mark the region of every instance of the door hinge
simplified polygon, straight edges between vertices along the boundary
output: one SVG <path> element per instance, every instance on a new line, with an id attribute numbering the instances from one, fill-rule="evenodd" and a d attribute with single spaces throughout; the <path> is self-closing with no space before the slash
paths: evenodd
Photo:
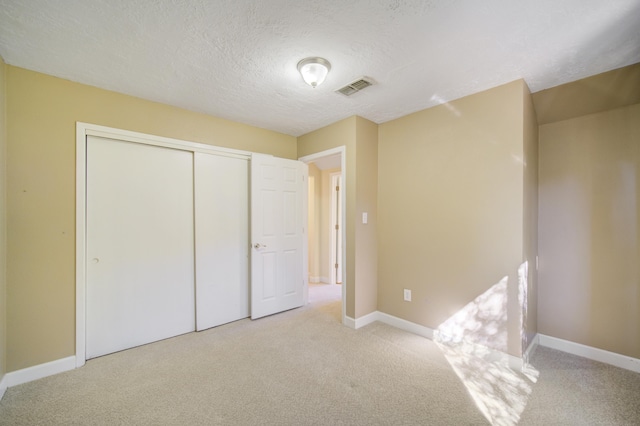
<path id="1" fill-rule="evenodd" d="M 335 226 L 335 230 L 338 230 L 339 229 L 339 225 L 337 223 Z"/>
<path id="2" fill-rule="evenodd" d="M 335 265 L 336 270 L 337 268 L 338 270 L 339 265 L 337 262 Z"/>
<path id="3" fill-rule="evenodd" d="M 336 186 L 336 191 L 339 191 L 340 189 L 340 187 L 338 186 Z"/>

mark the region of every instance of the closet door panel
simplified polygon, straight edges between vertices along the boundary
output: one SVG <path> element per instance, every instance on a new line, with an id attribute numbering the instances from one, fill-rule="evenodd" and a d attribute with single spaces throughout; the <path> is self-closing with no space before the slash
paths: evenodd
<path id="1" fill-rule="evenodd" d="M 249 305 L 249 168 L 248 160 L 200 153 L 195 153 L 195 205 L 196 249 L 196 330 L 202 330 L 250 316 Z"/>
<path id="2" fill-rule="evenodd" d="M 194 260 L 193 153 L 178 150 L 95 137 L 87 137 L 87 230 L 86 357 L 90 358 L 189 332 L 195 330 Z"/>

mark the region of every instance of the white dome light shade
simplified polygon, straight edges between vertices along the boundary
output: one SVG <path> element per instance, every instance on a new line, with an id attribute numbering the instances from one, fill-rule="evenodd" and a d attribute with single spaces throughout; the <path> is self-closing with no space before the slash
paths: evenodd
<path id="1" fill-rule="evenodd" d="M 314 88 L 323 83 L 331 67 L 330 63 L 325 59 L 317 57 L 312 57 L 301 60 L 298 64 L 297 67 L 304 81 Z"/>

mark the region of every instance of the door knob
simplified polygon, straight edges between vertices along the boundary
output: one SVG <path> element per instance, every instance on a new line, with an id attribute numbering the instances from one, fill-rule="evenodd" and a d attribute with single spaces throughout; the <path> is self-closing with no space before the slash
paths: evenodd
<path id="1" fill-rule="evenodd" d="M 261 243 L 256 243 L 254 246 L 254 248 L 258 249 L 262 248 L 266 248 L 268 246 L 264 245 L 260 244 Z"/>

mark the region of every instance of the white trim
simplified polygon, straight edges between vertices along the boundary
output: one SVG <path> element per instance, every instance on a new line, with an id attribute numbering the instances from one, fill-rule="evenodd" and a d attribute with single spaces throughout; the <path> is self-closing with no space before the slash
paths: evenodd
<path id="1" fill-rule="evenodd" d="M 72 370 L 76 368 L 76 356 L 71 356 L 66 358 L 61 359 L 30 367 L 12 372 L 6 374 L 3 380 L 7 387 L 11 387 L 36 380 L 53 375 L 67 371 Z"/>
<path id="2" fill-rule="evenodd" d="M 434 330 L 428 327 L 417 324 L 391 315 L 378 311 L 373 312 L 358 318 L 356 320 L 349 318 L 353 323 L 353 328 L 358 329 L 374 322 L 378 321 L 402 330 L 433 340 L 434 334 Z"/>
<path id="3" fill-rule="evenodd" d="M 496 351 L 496 353 L 506 355 L 509 368 L 513 370 L 522 371 L 525 365 L 525 363 L 523 359 L 513 355 L 504 353 L 505 352 Z"/>
<path id="4" fill-rule="evenodd" d="M 358 318 L 354 319 L 355 329 L 358 329 L 379 320 L 379 314 L 381 314 L 377 311 L 368 314 Z"/>
<path id="5" fill-rule="evenodd" d="M 86 360 L 86 324 L 85 320 L 86 310 L 86 267 L 85 263 L 86 257 L 86 139 L 88 135 L 176 149 L 193 152 L 200 152 L 250 160 L 250 152 L 204 144 L 146 134 L 80 122 L 76 122 L 76 328 L 75 367 L 80 367 L 84 365 Z"/>
<path id="6" fill-rule="evenodd" d="M 640 359 L 635 358 L 584 345 L 541 334 L 536 334 L 526 350 L 522 358 L 495 350 L 495 355 L 507 356 L 509 368 L 518 370 L 522 369 L 533 354 L 538 346 L 543 346 L 621 368 L 640 373 Z M 357 329 L 376 321 L 381 322 L 405 331 L 413 333 L 433 340 L 435 330 L 379 311 L 376 311 L 356 319 L 347 317 L 348 322 L 344 320 L 343 324 L 353 329 Z"/>
<path id="7" fill-rule="evenodd" d="M 325 150 L 317 153 L 311 154 L 298 158 L 298 160 L 307 163 L 312 162 L 320 158 L 334 155 L 339 154 L 343 154 L 345 150 L 345 145 Z"/>
<path id="8" fill-rule="evenodd" d="M 536 348 L 540 345 L 540 335 L 536 334 L 525 351 L 523 355 L 523 360 L 527 360 L 528 361 L 535 352 Z"/>
<path id="9" fill-rule="evenodd" d="M 0 381 L 0 401 L 1 401 L 8 387 L 7 384 L 6 375 L 3 375 L 1 380 Z"/>
<path id="10" fill-rule="evenodd" d="M 85 315 L 86 311 L 85 307 L 86 301 L 86 243 L 86 143 L 87 129 L 83 123 L 76 123 L 76 328 L 75 332 L 76 340 L 76 367 L 80 367 L 84 365 L 86 360 L 86 348 L 85 344 L 86 332 L 86 319 Z"/>
<path id="11" fill-rule="evenodd" d="M 335 187 L 340 187 L 342 180 L 342 171 L 338 172 L 329 173 L 330 187 L 330 224 L 329 228 L 330 252 L 330 256 L 328 270 L 332 272 L 329 281 L 330 284 L 342 284 L 337 282 L 336 264 L 334 260 L 337 256 L 338 236 L 335 230 L 334 226 L 339 226 L 340 231 L 343 228 L 342 217 L 338 218 L 338 211 L 343 209 L 342 202 L 338 203 L 336 195 L 340 196 L 341 187 L 337 192 Z M 340 265 L 340 270 L 344 268 L 344 264 Z"/>
<path id="12" fill-rule="evenodd" d="M 434 330 L 428 327 L 417 324 L 382 312 L 377 311 L 377 320 L 384 323 L 395 327 L 411 333 L 425 337 L 433 341 L 434 334 Z"/>
<path id="13" fill-rule="evenodd" d="M 571 354 L 579 356 L 592 360 L 612 365 L 621 368 L 640 373 L 640 359 L 635 358 L 592 347 L 577 343 L 549 336 L 538 334 L 539 341 L 539 345 L 558 350 Z"/>
<path id="14" fill-rule="evenodd" d="M 356 320 L 350 317 L 346 316 L 345 316 L 343 320 L 343 325 L 344 325 L 349 328 L 354 329 L 356 329 Z"/>
<path id="15" fill-rule="evenodd" d="M 348 183 L 346 177 L 347 162 L 346 155 L 346 147 L 344 145 L 298 158 L 299 161 L 309 163 L 321 158 L 337 154 L 341 155 L 341 175 L 342 189 L 341 193 L 342 209 L 342 241 L 343 245 L 342 250 L 342 294 L 341 298 L 342 304 L 342 323 L 351 328 L 355 328 L 355 319 L 346 316 L 346 311 L 347 259 L 347 236 L 346 232 L 347 224 L 346 216 L 347 212 L 347 201 L 346 196 Z M 321 277 L 322 282 L 327 282 L 322 279 L 325 277 Z"/>
<path id="16" fill-rule="evenodd" d="M 436 331 L 428 327 L 417 324 L 379 311 L 376 311 L 352 321 L 356 329 L 367 325 L 373 322 L 378 321 L 402 330 L 433 340 L 436 333 Z M 502 360 L 506 359 L 510 368 L 517 370 L 521 370 L 524 366 L 523 359 L 506 353 L 489 348 L 486 348 L 490 351 L 491 359 L 498 359 Z"/>
<path id="17" fill-rule="evenodd" d="M 212 154 L 236 157 L 249 159 L 251 156 L 251 152 L 189 141 L 158 136 L 92 124 L 86 123 L 76 122 L 77 129 L 83 129 L 84 136 L 88 135 L 155 146 L 159 146 L 193 152 L 200 152 Z"/>

